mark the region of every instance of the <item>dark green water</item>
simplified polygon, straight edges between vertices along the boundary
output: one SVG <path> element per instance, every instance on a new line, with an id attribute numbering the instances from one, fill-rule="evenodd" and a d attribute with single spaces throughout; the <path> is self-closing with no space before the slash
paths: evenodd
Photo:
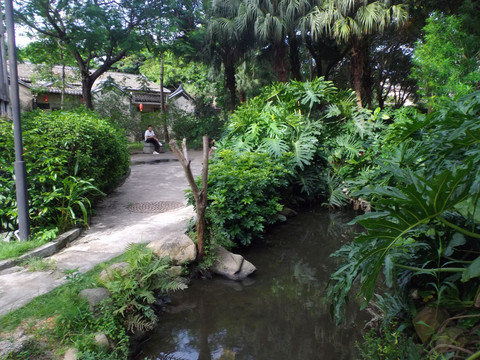
<path id="1" fill-rule="evenodd" d="M 353 216 L 345 213 L 330 213 L 322 211 L 304 213 L 289 219 L 288 223 L 275 227 L 262 243 L 241 254 L 258 268 L 256 274 L 243 283 L 232 282 L 221 279 L 195 281 L 186 291 L 174 293 L 169 313 L 162 314 L 161 326 L 142 347 L 143 351 L 139 358 L 168 360 L 179 359 L 203 360 L 210 359 L 294 360 L 331 359 L 356 359 L 354 343 L 360 336 L 366 315 L 357 311 L 358 307 L 355 303 L 348 309 L 346 323 L 337 327 L 330 318 L 328 307 L 324 302 L 326 294 L 325 286 L 332 271 L 336 268 L 335 260 L 328 256 L 351 238 L 352 228 L 347 225 Z"/>

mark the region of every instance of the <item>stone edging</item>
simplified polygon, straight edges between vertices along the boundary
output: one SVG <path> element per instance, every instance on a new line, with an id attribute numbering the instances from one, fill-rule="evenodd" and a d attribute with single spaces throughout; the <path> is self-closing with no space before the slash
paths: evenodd
<path id="1" fill-rule="evenodd" d="M 50 256 L 56 253 L 65 247 L 69 243 L 76 239 L 81 235 L 82 229 L 78 228 L 75 228 L 62 234 L 52 241 L 21 256 L 15 259 L 8 259 L 0 261 L 0 271 L 10 268 L 19 264 L 29 258 L 37 257 L 42 258 Z"/>

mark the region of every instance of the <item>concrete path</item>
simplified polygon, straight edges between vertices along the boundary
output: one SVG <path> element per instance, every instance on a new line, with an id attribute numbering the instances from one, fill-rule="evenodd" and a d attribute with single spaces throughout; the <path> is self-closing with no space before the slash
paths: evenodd
<path id="1" fill-rule="evenodd" d="M 172 153 L 168 152 L 159 155 L 137 154 L 131 156 L 131 173 L 124 183 L 98 205 L 96 209 L 96 215 L 92 217 L 90 229 L 84 231 L 81 236 L 64 249 L 48 258 L 55 260 L 56 271 L 32 272 L 20 266 L 11 267 L 0 272 L 0 316 L 14 309 L 21 307 L 37 296 L 44 294 L 65 282 L 63 271 L 77 269 L 82 273 L 92 269 L 95 265 L 109 260 L 123 253 L 130 243 L 142 243 L 175 233 L 184 232 L 188 221 L 194 214 L 193 207 L 185 207 L 184 191 L 188 186 L 183 169 Z M 202 164 L 202 153 L 198 151 L 189 151 L 192 170 L 195 176 L 200 175 Z"/>

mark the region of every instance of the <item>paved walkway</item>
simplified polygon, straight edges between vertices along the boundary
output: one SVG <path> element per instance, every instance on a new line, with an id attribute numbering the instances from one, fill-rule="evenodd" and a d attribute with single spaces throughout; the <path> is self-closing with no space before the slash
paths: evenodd
<path id="1" fill-rule="evenodd" d="M 130 243 L 144 243 L 177 232 L 183 232 L 189 219 L 194 215 L 193 206 L 185 207 L 184 191 L 188 186 L 183 169 L 172 153 L 168 152 L 159 155 L 137 154 L 131 156 L 131 173 L 124 183 L 97 206 L 95 215 L 91 220 L 91 227 L 67 247 L 48 258 L 55 260 L 56 271 L 31 272 L 22 267 L 18 266 L 0 271 L 0 316 L 12 310 L 21 307 L 37 296 L 44 294 L 65 282 L 63 271 L 77 268 L 81 272 L 86 272 L 98 264 L 109 260 L 123 253 Z M 195 176 L 201 173 L 202 152 L 192 150 L 189 154 L 192 170 Z M 161 213 L 157 211 L 175 208 Z"/>

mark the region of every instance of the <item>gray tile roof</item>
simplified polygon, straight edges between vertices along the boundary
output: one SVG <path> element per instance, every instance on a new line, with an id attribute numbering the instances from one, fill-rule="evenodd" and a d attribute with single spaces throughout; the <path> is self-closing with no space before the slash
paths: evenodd
<path id="1" fill-rule="evenodd" d="M 95 82 L 92 89 L 101 88 L 101 85 L 108 81 L 113 81 L 122 91 L 131 92 L 154 93 L 160 94 L 160 86 L 152 81 L 148 80 L 144 75 L 137 75 L 110 71 L 101 75 Z M 23 85 L 33 89 L 37 88 L 50 93 L 61 93 L 61 89 L 54 85 L 53 83 L 41 82 L 32 83 L 32 79 L 38 70 L 37 65 L 36 64 L 18 64 L 18 76 Z M 66 66 L 65 70 L 67 81 L 67 87 L 65 93 L 75 95 L 82 95 L 81 79 L 77 69 Z M 62 66 L 55 66 L 52 68 L 54 75 L 60 77 L 62 72 Z M 168 95 L 171 91 L 164 87 L 164 94 Z"/>

